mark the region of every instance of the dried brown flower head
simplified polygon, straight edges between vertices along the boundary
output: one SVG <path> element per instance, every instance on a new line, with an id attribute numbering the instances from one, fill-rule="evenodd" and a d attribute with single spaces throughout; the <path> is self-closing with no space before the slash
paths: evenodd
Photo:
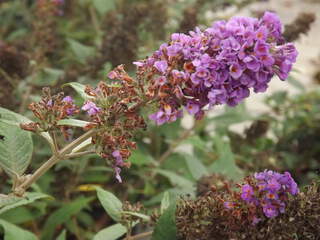
<path id="1" fill-rule="evenodd" d="M 311 24 L 315 21 L 316 17 L 314 13 L 300 13 L 296 19 L 291 23 L 286 25 L 285 27 L 285 31 L 283 34 L 286 41 L 296 41 L 302 34 L 306 34 L 310 30 Z"/>

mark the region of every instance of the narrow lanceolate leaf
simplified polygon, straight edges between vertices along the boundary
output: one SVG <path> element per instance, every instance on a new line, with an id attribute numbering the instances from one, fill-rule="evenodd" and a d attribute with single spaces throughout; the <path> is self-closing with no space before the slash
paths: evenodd
<path id="1" fill-rule="evenodd" d="M 159 219 L 157 223 L 152 236 L 152 240 L 175 240 L 177 239 L 176 235 L 177 235 L 176 223 L 175 219 L 176 207 L 176 203 L 174 202 L 166 209 Z"/>
<path id="2" fill-rule="evenodd" d="M 136 212 L 126 211 L 122 211 L 122 214 L 134 216 L 140 218 L 145 221 L 148 222 L 150 221 L 150 216 Z"/>
<path id="3" fill-rule="evenodd" d="M 165 211 L 166 210 L 167 210 L 170 205 L 170 194 L 167 190 L 167 192 L 165 192 L 161 201 L 160 211 L 162 215 Z"/>
<path id="4" fill-rule="evenodd" d="M 17 207 L 29 204 L 37 200 L 44 198 L 51 198 L 50 196 L 42 193 L 26 193 L 26 196 L 24 197 L 18 198 L 20 197 L 11 197 L 14 198 L 14 201 L 10 202 L 6 202 L 8 203 L 4 205 L 1 205 L 4 207 L 0 208 L 0 215 L 9 210 Z M 0 200 L 1 202 L 1 197 Z M 8 197 L 10 197 L 9 195 Z"/>
<path id="5" fill-rule="evenodd" d="M 227 176 L 232 179 L 237 180 L 243 177 L 243 171 L 236 165 L 235 161 L 235 157 L 232 151 L 229 143 L 225 142 L 220 138 L 222 137 L 217 136 L 214 140 L 219 157 L 210 167 L 210 168 L 214 173 L 218 173 L 223 174 Z"/>
<path id="6" fill-rule="evenodd" d="M 107 0 L 109 1 L 101 0 L 93 0 L 93 4 L 94 6 L 101 16 L 104 16 L 107 12 L 112 10 L 115 9 L 116 5 L 115 2 L 117 1 L 113 0 Z"/>
<path id="7" fill-rule="evenodd" d="M 59 235 L 56 240 L 66 240 L 67 239 L 66 236 L 67 238 L 66 233 L 67 233 L 66 230 L 63 230 Z"/>
<path id="8" fill-rule="evenodd" d="M 0 121 L 0 135 L 4 137 L 0 142 L 0 166 L 8 175 L 12 177 L 19 176 L 23 174 L 30 163 L 32 155 L 33 149 L 33 144 L 30 132 L 26 132 L 19 127 L 8 123 L 7 121 L 19 121 L 19 120 L 15 113 L 5 109 L 0 108 L 0 112 L 1 116 Z M 6 121 L 1 121 L 2 118 Z"/>
<path id="9" fill-rule="evenodd" d="M 87 198 L 81 197 L 69 203 L 64 204 L 62 207 L 51 214 L 44 225 L 41 238 L 43 240 L 51 240 L 54 234 L 54 232 L 57 226 L 64 223 L 70 219 L 70 218 L 78 213 L 89 204 L 89 202 L 93 200 L 93 198 Z"/>
<path id="10" fill-rule="evenodd" d="M 81 127 L 82 128 L 88 125 L 90 122 L 85 121 L 76 119 L 62 119 L 64 120 L 59 120 L 57 124 L 58 125 L 78 127 Z"/>
<path id="11" fill-rule="evenodd" d="M 178 175 L 174 172 L 167 170 L 158 169 L 154 171 L 157 173 L 163 175 L 163 176 L 168 178 L 172 185 L 177 186 L 182 189 L 187 190 L 190 192 L 194 191 L 193 190 L 193 182 L 192 182 L 188 179 L 182 176 Z"/>
<path id="12" fill-rule="evenodd" d="M 203 176 L 205 176 L 209 174 L 206 168 L 202 162 L 201 161 L 201 160 L 196 157 L 189 154 L 184 154 L 184 155 L 186 162 L 188 168 L 194 179 L 197 180 Z"/>
<path id="13" fill-rule="evenodd" d="M 4 230 L 4 240 L 16 240 L 20 239 L 27 240 L 38 240 L 38 239 L 34 234 L 19 227 L 10 223 L 0 219 L 0 226 L 2 226 Z"/>
<path id="14" fill-rule="evenodd" d="M 0 194 L 0 208 L 4 207 L 5 206 L 13 204 L 21 200 L 21 199 L 22 198 L 11 195 L 8 195 Z"/>
<path id="15" fill-rule="evenodd" d="M 61 86 L 64 87 L 68 86 L 72 87 L 84 100 L 92 99 L 92 97 L 85 93 L 85 85 L 81 84 L 77 82 L 69 82 L 71 83 L 67 83 Z"/>
<path id="16" fill-rule="evenodd" d="M 92 138 L 90 138 L 86 140 L 73 149 L 71 153 L 75 153 L 80 151 L 86 148 L 87 147 L 92 144 Z"/>
<path id="17" fill-rule="evenodd" d="M 97 195 L 100 202 L 110 217 L 114 220 L 118 222 L 121 218 L 122 206 L 122 202 L 113 194 L 99 187 L 96 187 Z"/>
<path id="18" fill-rule="evenodd" d="M 104 229 L 100 231 L 94 236 L 93 240 L 116 240 L 127 232 L 126 226 L 125 228 L 122 224 L 115 224 L 111 226 Z"/>

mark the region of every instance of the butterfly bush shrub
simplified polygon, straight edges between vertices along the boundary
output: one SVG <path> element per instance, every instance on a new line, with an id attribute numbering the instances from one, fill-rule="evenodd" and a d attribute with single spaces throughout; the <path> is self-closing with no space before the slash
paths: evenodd
<path id="1" fill-rule="evenodd" d="M 13 188 L 14 194 L 20 196 L 40 177 L 53 166 L 61 160 L 89 154 L 93 151 L 81 151 L 89 146 L 113 168 L 118 182 L 123 182 L 120 173 L 123 167 L 131 167 L 128 159 L 136 145 L 134 138 L 136 132 L 147 128 L 146 115 L 158 125 L 175 121 L 182 116 L 184 109 L 198 120 L 203 118 L 206 111 L 217 105 L 225 104 L 231 107 L 238 105 L 253 92 L 257 93 L 266 91 L 271 78 L 276 75 L 282 80 L 286 79 L 298 54 L 292 43 L 287 43 L 282 36 L 282 26 L 278 17 L 274 13 L 266 12 L 260 19 L 245 17 L 234 17 L 227 21 L 217 21 L 211 27 L 204 30 L 197 28 L 188 34 L 173 33 L 169 43 L 164 44 L 147 59 L 135 62 L 137 69 L 135 77 L 129 76 L 122 64 L 107 74 L 112 83 L 102 81 L 96 86 L 75 87 L 85 100 L 81 106 L 77 106 L 73 98 L 62 93 L 52 94 L 49 88 L 44 88 L 40 102 L 30 104 L 29 108 L 38 120 L 34 122 L 21 123 L 22 129 L 46 135 L 52 149 L 53 156 L 32 174 L 18 179 Z M 183 200 L 179 202 L 176 214 L 178 234 L 182 239 L 211 239 L 236 238 L 247 235 L 246 230 L 267 229 L 268 224 L 282 220 L 287 223 L 292 219 L 283 219 L 296 203 L 298 211 L 302 209 L 303 201 L 307 201 L 299 191 L 296 183 L 288 172 L 282 174 L 267 170 L 244 179 L 242 183 L 235 185 L 238 190 L 233 188 L 231 184 L 225 182 L 223 186 L 210 188 L 210 191 L 201 191 L 203 195 L 194 200 Z M 80 126 L 85 132 L 73 141 L 71 134 L 72 130 Z M 57 130 L 61 131 L 66 141 L 63 149 L 57 142 Z M 319 191 L 315 188 L 309 191 L 313 197 L 310 201 L 313 205 L 314 197 Z M 85 120 L 74 119 L 82 112 Z M 267 236 L 269 232 L 260 232 L 261 237 Z M 309 224 L 305 231 L 310 231 Z M 139 218 L 140 215 L 132 215 Z"/>

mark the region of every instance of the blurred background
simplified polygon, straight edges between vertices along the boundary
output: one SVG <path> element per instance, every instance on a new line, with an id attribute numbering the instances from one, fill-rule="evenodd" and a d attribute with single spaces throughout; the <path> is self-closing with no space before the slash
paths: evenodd
<path id="1" fill-rule="evenodd" d="M 112 169 L 107 167 L 103 160 L 93 155 L 82 157 L 78 160 L 67 160 L 60 163 L 40 179 L 33 189 L 56 197 L 49 200 L 22 206 L 0 213 L 0 218 L 29 230 L 46 240 L 54 239 L 63 232 L 65 239 L 91 239 L 98 231 L 111 225 L 113 221 L 103 209 L 90 185 L 98 185 L 112 192 L 120 199 L 135 204 L 141 201 L 147 213 L 159 205 L 164 192 L 168 191 L 176 195 L 187 194 L 194 196 L 202 193 L 223 179 L 229 181 L 237 180 L 249 174 L 266 169 L 289 171 L 301 186 L 320 178 L 320 50 L 319 46 L 320 28 L 320 0 L 106 0 L 0 0 L 0 106 L 32 118 L 27 104 L 40 99 L 42 87 L 51 86 L 54 92 L 64 91 L 68 94 L 76 97 L 75 91 L 62 85 L 71 82 L 94 85 L 106 78 L 106 74 L 114 67 L 122 63 L 132 76 L 135 70 L 132 62 L 147 57 L 164 42 L 168 41 L 171 33 L 178 32 L 187 33 L 196 27 L 205 28 L 215 20 L 228 19 L 233 16 L 244 16 L 259 17 L 266 11 L 276 12 L 284 24 L 284 33 L 287 41 L 294 41 L 299 53 L 298 59 L 288 80 L 284 82 L 275 77 L 266 93 L 253 95 L 242 104 L 234 108 L 216 107 L 201 121 L 195 122 L 187 114 L 182 120 L 159 127 L 150 124 L 147 131 L 137 133 L 138 148 L 129 159 L 132 164 L 131 168 L 123 171 L 124 184 L 118 184 L 114 178 Z M 34 150 L 32 164 L 27 171 L 31 172 L 50 156 L 50 148 L 34 136 Z M 6 174 L 0 171 L 0 191 L 7 194 L 11 189 Z M 69 215 L 59 216 L 67 207 L 75 209 Z M 134 231 L 143 231 L 141 226 Z M 82 104 L 80 97 L 76 103 Z"/>

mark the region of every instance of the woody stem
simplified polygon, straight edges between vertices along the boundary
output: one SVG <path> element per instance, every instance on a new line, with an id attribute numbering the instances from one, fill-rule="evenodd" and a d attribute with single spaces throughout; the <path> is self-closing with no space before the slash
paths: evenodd
<path id="1" fill-rule="evenodd" d="M 22 191 L 23 192 L 28 188 L 53 166 L 60 161 L 70 157 L 66 155 L 71 152 L 73 149 L 86 140 L 93 136 L 95 132 L 94 130 L 90 130 L 66 146 L 55 154 L 39 168 L 25 181 L 15 189 L 18 191 Z"/>

